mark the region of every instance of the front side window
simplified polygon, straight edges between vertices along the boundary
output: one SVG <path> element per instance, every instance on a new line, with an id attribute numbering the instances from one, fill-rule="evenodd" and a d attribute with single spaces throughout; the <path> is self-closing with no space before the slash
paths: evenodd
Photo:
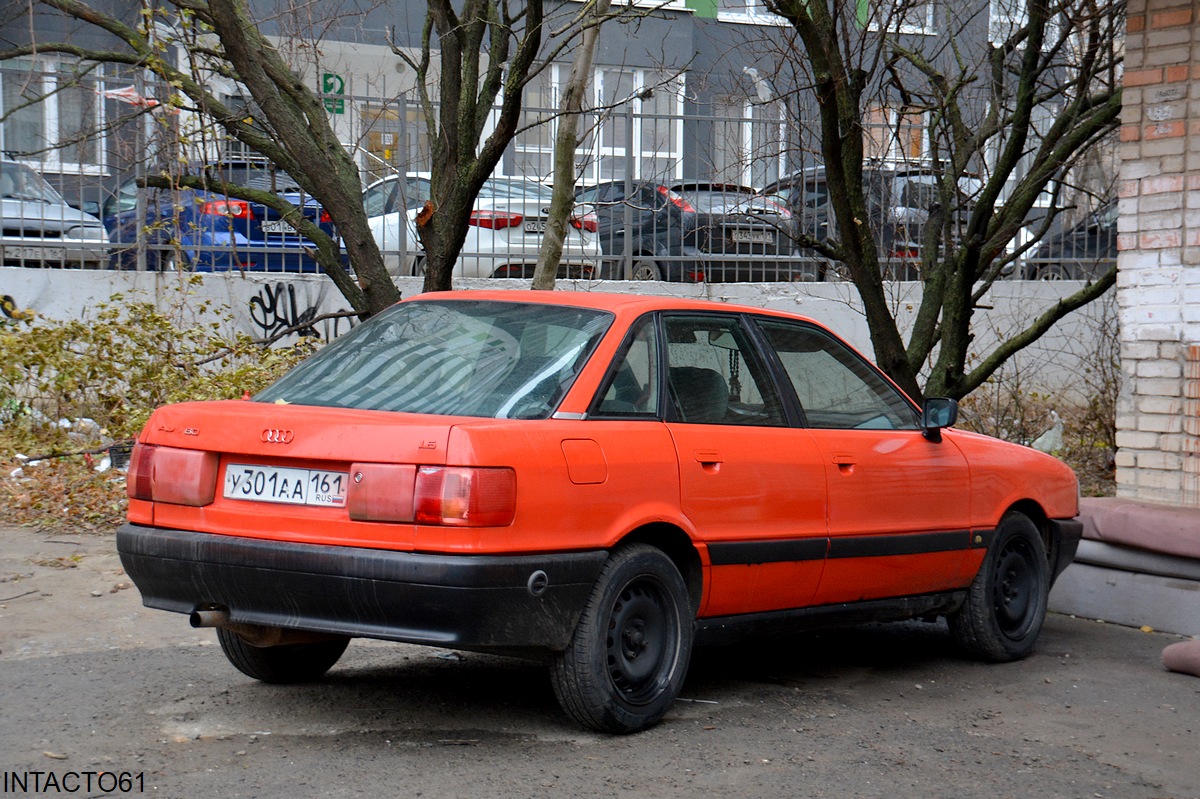
<path id="1" fill-rule="evenodd" d="M 256 396 L 255 401 L 404 412 L 501 418 L 546 418 L 553 412 L 612 321 L 612 315 L 603 311 L 522 303 L 454 301 L 401 303 L 387 310 L 340 338 Z"/>
<path id="2" fill-rule="evenodd" d="M 673 419 L 684 423 L 768 426 L 784 426 L 782 409 L 770 378 L 762 367 L 737 317 L 719 315 L 671 316 L 664 318 L 668 369 L 667 374 Z"/>
<path id="3" fill-rule="evenodd" d="M 760 320 L 759 324 L 777 355 L 794 389 L 808 426 L 823 429 L 919 429 L 919 421 L 914 407 L 866 362 L 847 347 L 823 331 L 803 324 Z"/>

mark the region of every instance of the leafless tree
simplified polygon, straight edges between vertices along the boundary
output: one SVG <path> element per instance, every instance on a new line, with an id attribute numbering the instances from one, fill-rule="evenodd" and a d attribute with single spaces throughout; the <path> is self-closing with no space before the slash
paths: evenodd
<path id="1" fill-rule="evenodd" d="M 299 208 L 273 192 L 229 184 L 204 174 L 150 177 L 148 183 L 165 187 L 215 188 L 233 197 L 262 203 L 280 212 L 286 221 L 310 240 L 316 259 L 354 309 L 364 315 L 376 312 L 399 299 L 399 293 L 387 273 L 364 212 L 358 167 L 332 131 L 322 100 L 293 70 L 252 17 L 246 0 L 168 0 L 160 4 L 145 3 L 133 20 L 125 20 L 79 0 L 32 0 L 29 13 L 56 13 L 106 32 L 114 42 L 111 48 L 86 47 L 69 41 L 39 41 L 0 52 L 0 60 L 38 53 L 59 53 L 90 62 L 114 64 L 145 71 L 172 89 L 172 96 L 159 101 L 215 121 L 227 134 L 289 173 L 305 192 L 320 202 L 333 220 L 355 270 L 354 276 L 343 266 L 339 243 L 302 215 Z M 243 86 L 252 98 L 256 114 L 226 103 L 209 86 L 211 76 Z M 183 64 L 170 55 L 174 46 L 189 53 Z"/>
<path id="2" fill-rule="evenodd" d="M 798 98 L 817 114 L 815 152 L 824 168 L 837 237 L 805 236 L 800 244 L 843 266 L 861 296 L 877 361 L 910 394 L 962 397 L 983 383 L 1006 359 L 1044 334 L 1057 320 L 1103 294 L 1115 281 L 1115 269 L 1047 308 L 1025 329 L 974 360 L 970 354 L 972 314 L 994 283 L 1062 207 L 1075 165 L 1117 127 L 1121 101 L 1119 75 L 1125 0 L 996 0 L 990 7 L 1005 13 L 993 21 L 989 44 L 978 34 L 986 4 L 931 4 L 910 0 L 869 10 L 849 0 L 767 0 L 768 9 L 788 20 L 794 31 L 780 60 L 801 65 L 807 76 Z M 869 107 L 882 97 L 920 122 L 918 133 L 927 143 L 923 161 L 937 174 L 938 201 L 932 208 L 921 243 L 919 272 L 924 291 L 906 342 L 885 289 L 879 230 L 864 185 Z M 912 22 L 933 6 L 937 36 L 912 35 Z M 1051 212 L 1036 220 L 1036 205 L 1049 192 Z M 963 180 L 978 184 L 964 197 Z"/>

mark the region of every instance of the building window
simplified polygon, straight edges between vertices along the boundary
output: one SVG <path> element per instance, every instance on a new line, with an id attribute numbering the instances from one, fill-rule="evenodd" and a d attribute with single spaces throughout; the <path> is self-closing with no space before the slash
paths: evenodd
<path id="1" fill-rule="evenodd" d="M 872 104 L 864 111 L 864 157 L 872 160 L 899 163 L 908 163 L 926 161 L 930 158 L 930 152 L 927 129 L 927 113 Z"/>
<path id="2" fill-rule="evenodd" d="M 514 143 L 515 154 L 512 171 L 516 175 L 548 179 L 552 177 L 554 136 L 557 130 L 558 93 L 559 65 L 549 65 L 525 85 L 521 115 Z M 570 71 L 563 67 L 561 71 L 564 79 Z M 586 127 L 582 123 L 578 128 L 582 130 Z"/>
<path id="3" fill-rule="evenodd" d="M 752 102 L 743 98 L 729 97 L 714 104 L 712 173 L 715 181 L 760 187 L 778 180 L 785 170 L 783 105 L 780 101 Z"/>
<path id="4" fill-rule="evenodd" d="M 900 0 L 896 2 L 873 4 L 867 0 L 858 0 L 857 12 L 860 23 L 872 30 L 885 30 L 891 33 L 924 34 L 936 34 L 935 19 L 936 4 L 930 0 Z"/>
<path id="5" fill-rule="evenodd" d="M 420 107 L 415 103 L 392 102 L 384 104 L 366 104 L 361 109 L 365 171 L 372 180 L 394 174 L 401 168 L 408 172 L 427 172 L 431 170 L 432 162 L 428 134 Z"/>
<path id="6" fill-rule="evenodd" d="M 989 41 L 996 46 L 1009 40 L 1028 23 L 1028 0 L 991 0 L 989 7 Z M 1053 13 L 1048 20 L 1045 34 L 1044 50 L 1053 47 L 1059 36 L 1058 15 Z"/>
<path id="7" fill-rule="evenodd" d="M 576 178 L 584 182 L 597 182 L 624 178 L 628 171 L 637 179 L 667 181 L 681 176 L 682 160 L 682 103 L 681 78 L 646 70 L 601 67 L 596 70 L 592 82 L 593 109 L 585 111 L 579 125 L 581 142 L 576 151 Z M 553 173 L 553 149 L 558 121 L 556 117 L 564 83 L 569 75 L 569 68 L 553 64 L 526 85 L 521 129 L 515 140 L 511 174 L 549 181 Z"/>
<path id="8" fill-rule="evenodd" d="M 103 88 L 99 68 L 85 70 L 74 64 L 40 59 L 13 59 L 0 64 L 0 120 L 0 150 L 18 159 L 36 163 L 44 171 L 75 173 L 101 171 L 104 165 L 103 106 L 100 98 Z"/>
<path id="9" fill-rule="evenodd" d="M 784 26 L 788 24 L 784 18 L 769 11 L 766 6 L 764 0 L 719 0 L 718 7 L 718 19 L 724 22 L 779 25 Z"/>

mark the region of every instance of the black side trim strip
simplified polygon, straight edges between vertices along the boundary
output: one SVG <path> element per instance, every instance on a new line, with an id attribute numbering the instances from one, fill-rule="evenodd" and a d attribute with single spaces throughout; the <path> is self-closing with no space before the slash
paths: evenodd
<path id="1" fill-rule="evenodd" d="M 698 619 L 696 623 L 696 643 L 708 645 L 730 643 L 750 634 L 781 634 L 835 627 L 841 627 L 870 622 L 894 621 L 940 615 L 952 612 L 962 605 L 965 595 L 962 590 L 943 593 L 813 607 L 763 613 Z"/>
<path id="2" fill-rule="evenodd" d="M 922 554 L 949 551 L 962 550 L 970 548 L 972 539 L 970 531 L 960 531 L 860 536 L 834 538 L 830 539 L 829 558 L 848 558 Z"/>
<path id="3" fill-rule="evenodd" d="M 741 565 L 814 560 L 825 559 L 829 540 L 823 536 L 818 538 L 782 540 L 710 543 L 708 548 L 712 565 Z"/>
<path id="4" fill-rule="evenodd" d="M 988 547 L 994 535 L 994 530 L 958 531 L 854 536 L 835 538 L 822 537 L 798 539 L 709 543 L 709 552 L 712 565 L 716 566 L 808 561 L 826 558 L 852 558 L 914 555 Z"/>

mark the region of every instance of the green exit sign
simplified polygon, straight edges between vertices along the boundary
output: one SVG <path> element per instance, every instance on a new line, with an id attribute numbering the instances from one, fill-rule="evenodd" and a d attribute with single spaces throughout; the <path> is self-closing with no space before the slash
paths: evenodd
<path id="1" fill-rule="evenodd" d="M 334 73 L 322 73 L 321 90 L 324 96 L 324 106 L 328 114 L 345 114 L 345 100 L 340 96 L 345 94 L 345 79 Z"/>

